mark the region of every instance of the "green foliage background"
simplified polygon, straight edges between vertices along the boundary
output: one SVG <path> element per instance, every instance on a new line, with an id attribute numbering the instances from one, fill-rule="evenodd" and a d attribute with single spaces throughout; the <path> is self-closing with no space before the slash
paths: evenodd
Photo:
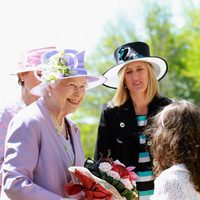
<path id="1" fill-rule="evenodd" d="M 195 4 L 191 1 L 182 1 L 181 8 L 181 12 L 178 17 L 182 19 L 182 25 L 177 23 L 177 17 L 172 12 L 172 7 L 163 1 L 141 1 L 141 8 L 140 12 L 136 12 L 134 5 L 131 16 L 122 13 L 117 15 L 114 21 L 111 21 L 105 26 L 104 33 L 99 41 L 92 54 L 86 59 L 86 65 L 92 74 L 101 74 L 108 69 L 115 65 L 113 54 L 114 50 L 121 45 L 133 41 L 143 41 L 148 43 L 151 50 L 151 54 L 165 58 L 168 62 L 169 68 L 167 76 L 160 82 L 161 90 L 162 94 L 170 98 L 179 99 L 186 99 L 191 101 L 200 106 L 200 37 L 200 3 Z M 101 111 L 103 104 L 110 100 L 114 94 L 115 90 L 101 86 L 88 92 L 84 102 L 77 112 L 70 117 L 80 126 L 82 137 L 82 141 L 86 157 L 93 157 L 97 134 L 97 130 Z"/>

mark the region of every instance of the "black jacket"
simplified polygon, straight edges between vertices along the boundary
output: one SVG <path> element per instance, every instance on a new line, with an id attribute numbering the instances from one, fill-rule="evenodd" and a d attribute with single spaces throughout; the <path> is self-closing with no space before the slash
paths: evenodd
<path id="1" fill-rule="evenodd" d="M 137 166 L 139 154 L 139 144 L 138 129 L 135 111 L 131 99 L 129 99 L 122 105 L 118 107 L 113 107 L 108 104 L 104 105 L 102 112 L 100 121 L 98 129 L 98 133 L 96 146 L 94 160 L 98 160 L 100 157 L 100 153 L 103 153 L 103 156 L 106 157 L 108 153 L 108 149 L 111 150 L 111 157 L 115 160 L 117 159 L 127 166 Z M 154 97 L 148 108 L 148 118 L 154 115 L 163 107 L 170 104 L 171 100 L 165 97 Z"/>

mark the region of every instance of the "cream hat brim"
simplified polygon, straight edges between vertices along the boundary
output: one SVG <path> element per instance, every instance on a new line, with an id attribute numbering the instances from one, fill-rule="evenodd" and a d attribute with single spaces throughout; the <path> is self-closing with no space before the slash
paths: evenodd
<path id="1" fill-rule="evenodd" d="M 141 61 L 150 63 L 154 70 L 156 75 L 156 77 L 158 81 L 162 79 L 165 75 L 167 73 L 168 67 L 168 66 L 165 60 L 161 58 L 157 57 L 145 57 L 143 58 L 139 58 L 132 60 L 127 61 L 122 63 L 123 64 L 116 65 L 111 68 L 104 73 L 103 76 L 107 78 L 107 79 L 103 85 L 110 88 L 116 89 L 118 86 L 119 82 L 119 78 L 118 74 L 121 69 L 126 65 L 130 63 L 135 62 Z"/>

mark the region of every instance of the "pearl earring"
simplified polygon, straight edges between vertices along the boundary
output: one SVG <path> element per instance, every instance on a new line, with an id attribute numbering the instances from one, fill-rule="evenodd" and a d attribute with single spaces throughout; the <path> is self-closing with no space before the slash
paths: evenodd
<path id="1" fill-rule="evenodd" d="M 48 94 L 49 97 L 52 95 L 50 91 Z"/>

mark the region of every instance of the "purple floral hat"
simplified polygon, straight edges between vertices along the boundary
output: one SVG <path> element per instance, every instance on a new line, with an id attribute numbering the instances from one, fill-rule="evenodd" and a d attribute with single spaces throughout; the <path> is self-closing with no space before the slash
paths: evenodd
<path id="1" fill-rule="evenodd" d="M 102 76 L 94 76 L 88 75 L 88 73 L 86 69 L 85 68 L 84 59 L 85 51 L 78 52 L 78 51 L 70 49 L 66 49 L 62 51 L 53 50 L 46 53 L 42 55 L 41 60 L 41 64 L 35 69 L 34 73 L 36 78 L 40 81 L 41 81 L 41 84 L 33 88 L 32 87 L 31 93 L 35 95 L 41 96 L 41 91 L 45 88 L 47 84 L 51 84 L 59 80 L 76 77 L 86 77 L 87 85 L 87 89 L 91 89 L 98 86 L 103 84 L 106 80 L 106 78 Z M 38 76 L 38 71 L 42 71 L 41 76 Z"/>

